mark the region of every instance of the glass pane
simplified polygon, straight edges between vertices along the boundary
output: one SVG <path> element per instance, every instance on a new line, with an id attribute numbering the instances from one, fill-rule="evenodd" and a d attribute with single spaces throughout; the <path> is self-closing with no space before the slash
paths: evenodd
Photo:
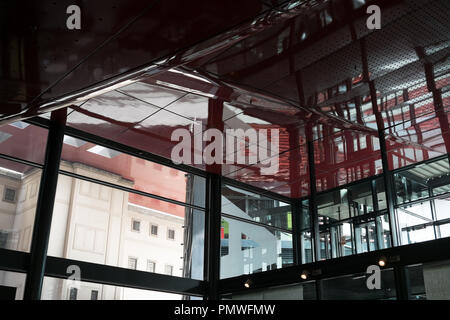
<path id="1" fill-rule="evenodd" d="M 393 270 L 382 270 L 380 274 L 380 289 L 368 289 L 371 287 L 367 284 L 373 284 L 373 278 L 368 279 L 370 276 L 374 277 L 373 273 L 363 273 L 328 279 L 323 280 L 323 299 L 326 300 L 396 300 L 396 295 L 395 282 Z"/>
<path id="2" fill-rule="evenodd" d="M 429 197 L 429 190 L 427 185 L 425 181 L 413 180 L 409 176 L 409 178 L 401 174 L 395 174 L 394 177 L 397 196 L 397 203 L 400 204 L 410 202 L 415 200 L 422 199 Z"/>
<path id="3" fill-rule="evenodd" d="M 384 179 L 382 177 L 380 178 L 375 179 L 375 184 L 376 196 L 378 203 L 378 210 L 383 210 L 387 208 L 386 196 L 385 191 L 384 183 Z"/>
<path id="4" fill-rule="evenodd" d="M 292 229 L 292 221 L 291 208 L 289 204 L 284 202 L 278 201 L 262 195 L 250 192 L 227 185 L 222 185 L 222 213 L 228 214 L 242 218 L 274 226 L 286 229 Z"/>
<path id="5" fill-rule="evenodd" d="M 409 244 L 426 241 L 433 240 L 435 239 L 434 228 L 431 226 L 413 226 L 415 227 L 403 228 L 400 230 L 402 231 L 401 236 L 402 244 Z"/>
<path id="6" fill-rule="evenodd" d="M 309 263 L 313 262 L 313 256 L 314 254 L 313 249 L 313 245 L 312 236 L 311 232 L 302 232 L 300 235 L 302 252 L 301 254 L 302 264 Z"/>
<path id="7" fill-rule="evenodd" d="M 65 136 L 62 154 L 62 161 L 60 169 L 104 181 L 125 186 L 129 188 L 153 194 L 183 202 L 191 203 L 203 207 L 205 206 L 205 178 L 197 176 L 172 168 L 139 158 L 111 149 L 68 136 Z M 136 203 L 145 207 L 146 203 Z"/>
<path id="8" fill-rule="evenodd" d="M 316 166 L 316 183 L 318 192 L 323 191 L 376 175 L 382 173 L 381 155 L 379 145 L 379 140 L 377 136 L 370 134 L 366 135 L 348 130 L 343 130 L 336 133 L 331 132 L 335 128 L 325 127 L 323 133 L 324 137 L 314 142 L 314 154 Z"/>
<path id="9" fill-rule="evenodd" d="M 369 213 L 374 211 L 371 184 L 371 182 L 367 182 L 365 183 L 359 184 L 348 188 L 348 196 L 350 204 L 350 208 L 352 213 L 352 216 L 356 216 Z"/>
<path id="10" fill-rule="evenodd" d="M 159 200 L 144 197 L 83 180 L 59 174 L 55 205 L 53 215 L 48 254 L 52 256 L 128 268 L 130 259 L 134 259 L 136 270 L 147 271 L 147 260 L 155 261 L 155 273 L 166 273 L 165 265 L 173 266 L 173 276 L 203 279 L 204 223 L 204 213 Z M 139 231 L 133 230 L 132 225 L 133 220 L 140 221 Z M 152 226 L 157 226 L 157 234 L 152 234 Z M 174 231 L 173 238 L 168 237 L 169 229 Z"/>
<path id="11" fill-rule="evenodd" d="M 282 268 L 293 264 L 292 234 L 270 228 L 243 222 L 233 219 L 222 217 L 221 244 L 221 279 L 237 276 L 244 274 L 249 274 Z"/>
<path id="12" fill-rule="evenodd" d="M 26 274 L 1 270 L 0 271 L 0 300 L 22 300 L 25 286 Z"/>
<path id="13" fill-rule="evenodd" d="M 0 159 L 0 248 L 28 252 L 30 251 L 31 242 L 41 177 L 41 169 L 2 159 Z"/>
<path id="14" fill-rule="evenodd" d="M 233 300 L 316 300 L 316 291 L 315 282 L 306 282 L 304 283 L 284 286 L 272 287 L 266 289 L 260 290 L 254 290 L 246 292 L 242 292 L 234 294 L 230 294 L 223 297 L 223 298 Z"/>
<path id="15" fill-rule="evenodd" d="M 20 121 L 5 125 L 0 127 L 0 153 L 33 162 L 43 164 L 44 161 L 48 130 L 43 128 L 28 124 L 21 121 Z"/>
<path id="16" fill-rule="evenodd" d="M 53 278 L 51 277 L 44 277 L 41 300 L 182 300 L 184 298 L 189 300 L 190 297 L 176 294 L 147 290 L 131 288 L 87 282 Z"/>
<path id="17" fill-rule="evenodd" d="M 394 175 L 395 177 L 395 184 L 397 195 L 397 201 L 399 204 L 419 199 L 423 199 L 431 196 L 430 191 L 433 188 L 433 194 L 436 195 L 442 194 L 450 191 L 450 183 L 448 180 L 448 176 L 450 172 L 449 164 L 447 159 L 443 159 L 435 162 L 421 164 L 405 171 L 402 171 Z"/>
<path id="18" fill-rule="evenodd" d="M 321 232 L 320 235 L 320 260 L 331 259 L 332 257 L 331 237 L 329 232 Z"/>
<path id="19" fill-rule="evenodd" d="M 304 230 L 312 228 L 311 227 L 311 218 L 309 206 L 309 200 L 303 200 L 301 206 L 302 204 L 300 223 L 300 230 Z"/>
<path id="20" fill-rule="evenodd" d="M 388 214 L 387 214 L 380 216 L 376 217 L 377 231 L 377 242 L 380 250 L 381 249 L 390 248 L 391 246 L 391 234 L 390 229 L 389 218 Z"/>
<path id="21" fill-rule="evenodd" d="M 321 219 L 325 224 L 349 218 L 349 210 L 348 193 L 346 188 L 317 196 L 318 214 Z"/>
<path id="22" fill-rule="evenodd" d="M 436 213 L 436 218 L 437 220 L 446 219 L 450 218 L 450 197 L 446 196 L 448 197 L 439 198 L 434 200 L 435 209 Z"/>
<path id="23" fill-rule="evenodd" d="M 448 223 L 446 224 L 444 224 L 437 226 L 437 230 L 440 236 L 440 238 L 450 237 L 450 224 Z"/>
<path id="24" fill-rule="evenodd" d="M 409 286 L 410 290 L 409 295 L 410 299 L 415 300 L 450 300 L 450 261 L 440 261 L 442 262 L 429 263 L 421 265 L 409 266 L 406 268 L 407 272 L 407 278 L 409 281 Z"/>
<path id="25" fill-rule="evenodd" d="M 331 241 L 333 250 L 333 258 L 351 255 L 353 254 L 352 228 L 352 223 L 344 223 L 339 225 L 331 227 L 330 230 L 332 237 Z"/>

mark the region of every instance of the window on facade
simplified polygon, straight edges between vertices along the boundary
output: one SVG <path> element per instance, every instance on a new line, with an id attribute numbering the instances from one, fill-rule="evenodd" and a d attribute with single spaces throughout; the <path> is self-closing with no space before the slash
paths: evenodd
<path id="1" fill-rule="evenodd" d="M 168 233 L 167 235 L 168 239 L 173 240 L 175 239 L 175 230 L 171 229 L 168 229 Z"/>
<path id="2" fill-rule="evenodd" d="M 137 268 L 137 258 L 129 257 L 128 260 L 128 268 L 131 269 L 136 270 Z"/>
<path id="3" fill-rule="evenodd" d="M 14 203 L 16 199 L 16 190 L 11 188 L 5 187 L 4 196 L 3 195 L 3 200 L 7 202 Z"/>
<path id="4" fill-rule="evenodd" d="M 158 235 L 158 226 L 156 225 L 151 225 L 150 232 L 151 230 L 151 235 L 156 236 Z"/>
<path id="5" fill-rule="evenodd" d="M 165 268 L 165 274 L 169 275 L 173 275 L 173 266 L 171 265 L 167 265 L 166 263 Z"/>
<path id="6" fill-rule="evenodd" d="M 90 300 L 98 300 L 98 290 L 92 290 L 91 292 L 91 296 Z"/>
<path id="7" fill-rule="evenodd" d="M 156 262 L 149 260 L 147 262 L 147 271 L 150 272 L 155 272 L 156 268 Z"/>
<path id="8" fill-rule="evenodd" d="M 77 300 L 78 290 L 77 288 L 70 288 L 69 299 L 70 300 Z"/>
<path id="9" fill-rule="evenodd" d="M 139 232 L 140 230 L 140 221 L 136 220 L 133 219 L 132 222 L 132 230 L 135 231 Z"/>

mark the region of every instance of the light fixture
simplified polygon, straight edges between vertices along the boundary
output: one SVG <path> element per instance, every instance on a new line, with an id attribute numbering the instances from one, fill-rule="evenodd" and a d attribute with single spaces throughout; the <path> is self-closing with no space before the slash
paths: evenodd
<path id="1" fill-rule="evenodd" d="M 386 264 L 386 259 L 387 258 L 383 257 L 379 259 L 378 264 L 380 267 L 384 267 Z"/>
<path id="2" fill-rule="evenodd" d="M 308 277 L 308 271 L 304 270 L 301 275 L 301 277 L 300 275 L 301 279 L 306 280 Z"/>
<path id="3" fill-rule="evenodd" d="M 244 284 L 245 289 L 246 288 L 250 288 L 250 287 L 252 284 L 252 280 L 248 279 Z"/>

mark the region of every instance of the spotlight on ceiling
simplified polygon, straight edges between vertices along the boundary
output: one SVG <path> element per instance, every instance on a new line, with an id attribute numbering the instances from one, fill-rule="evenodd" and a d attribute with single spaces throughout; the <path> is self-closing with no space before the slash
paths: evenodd
<path id="1" fill-rule="evenodd" d="M 378 264 L 380 267 L 384 267 L 386 264 L 386 259 L 387 258 L 383 257 L 379 259 Z"/>
<path id="2" fill-rule="evenodd" d="M 308 277 L 308 271 L 304 270 L 301 274 L 301 279 L 306 280 Z"/>
<path id="3" fill-rule="evenodd" d="M 252 284 L 252 280 L 248 279 L 244 284 L 245 289 L 246 288 L 250 288 L 250 287 Z"/>

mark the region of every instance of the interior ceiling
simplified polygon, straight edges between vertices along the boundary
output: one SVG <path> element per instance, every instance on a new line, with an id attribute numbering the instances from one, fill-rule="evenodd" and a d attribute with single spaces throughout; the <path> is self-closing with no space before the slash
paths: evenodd
<path id="1" fill-rule="evenodd" d="M 450 152 L 449 103 L 450 2 L 442 0 L 366 1 L 361 0 L 307 1 L 197 1 L 195 6 L 185 1 L 117 1 L 105 1 L 80 1 L 83 15 L 81 31 L 65 30 L 65 9 L 71 1 L 30 1 L 28 10 L 11 5 L 8 16 L 1 20 L 8 23 L 8 33 L 3 36 L 7 44 L 2 49 L 2 67 L 0 82 L 1 120 L 4 124 L 38 115 L 46 117 L 51 110 L 66 107 L 69 113 L 66 125 L 168 158 L 175 143 L 170 138 L 175 128 L 192 129 L 194 120 L 202 123 L 202 128 L 280 129 L 279 170 L 277 174 L 260 175 L 261 162 L 216 166 L 194 165 L 206 170 L 290 197 L 306 196 L 309 191 L 307 141 L 315 141 L 316 184 L 319 191 L 331 188 L 382 172 L 378 132 L 384 132 L 391 169 Z M 365 8 L 372 2 L 381 6 L 382 26 L 380 30 L 367 30 Z M 16 20 L 14 10 L 28 13 Z M 371 82 L 376 91 L 369 90 Z"/>

